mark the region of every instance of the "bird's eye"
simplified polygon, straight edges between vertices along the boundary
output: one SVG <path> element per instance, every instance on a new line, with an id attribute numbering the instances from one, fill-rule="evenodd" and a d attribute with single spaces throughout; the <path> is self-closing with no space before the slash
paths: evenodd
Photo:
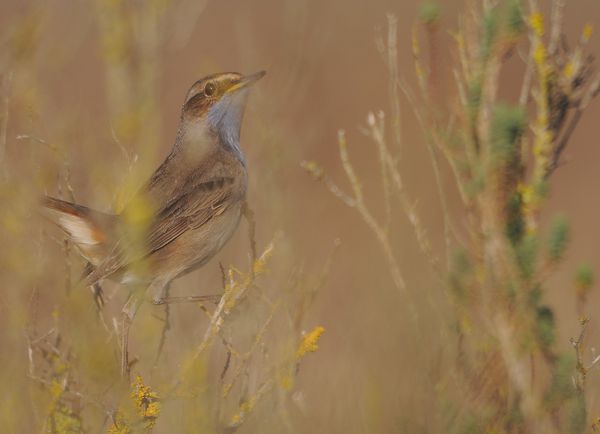
<path id="1" fill-rule="evenodd" d="M 214 95 L 216 91 L 216 86 L 211 82 L 210 82 L 206 84 L 204 88 L 204 92 L 205 96 L 210 97 Z"/>

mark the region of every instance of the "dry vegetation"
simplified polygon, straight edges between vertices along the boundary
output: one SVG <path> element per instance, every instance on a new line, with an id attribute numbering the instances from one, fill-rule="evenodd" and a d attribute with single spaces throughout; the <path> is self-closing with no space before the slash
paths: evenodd
<path id="1" fill-rule="evenodd" d="M 190 0 L 136 1 L 95 1 L 93 10 L 80 15 L 78 33 L 91 26 L 103 84 L 96 95 L 106 105 L 102 123 L 67 108 L 58 113 L 56 102 L 44 100 L 43 82 L 48 59 L 73 58 L 80 42 L 65 40 L 51 50 L 45 43 L 45 20 L 50 20 L 51 10 L 36 3 L 23 7 L 0 33 L 0 345 L 0 383 L 6 393 L 0 404 L 2 432 L 96 433 L 177 432 L 327 432 L 582 433 L 600 430 L 589 379 L 600 360 L 588 341 L 599 341 L 590 326 L 594 318 L 588 302 L 595 279 L 590 265 L 581 265 L 563 299 L 575 300 L 579 331 L 566 346 L 557 337 L 566 329 L 548 300 L 549 284 L 564 261 L 571 235 L 567 219 L 559 217 L 544 225 L 553 182 L 584 113 L 600 90 L 600 80 L 589 52 L 593 25 L 583 27 L 574 43 L 564 36 L 563 20 L 575 3 L 508 0 L 465 0 L 457 24 L 446 34 L 437 2 L 424 2 L 410 34 L 391 13 L 375 45 L 387 75 L 388 110 L 367 114 L 361 157 L 376 164 L 373 172 L 362 172 L 353 135 L 339 130 L 335 161 L 273 145 L 296 142 L 282 112 L 294 110 L 293 96 L 309 91 L 301 54 L 289 61 L 300 33 L 290 32 L 293 43 L 285 47 L 284 80 L 270 85 L 279 89 L 260 114 L 270 118 L 244 126 L 243 136 L 269 144 L 250 150 L 251 208 L 233 241 L 232 265 L 208 264 L 200 273 L 183 278 L 171 295 L 182 303 L 142 307 L 133 326 L 129 361 L 133 378 L 120 377 L 119 316 L 127 291 L 109 282 L 89 291 L 76 286 L 84 264 L 65 238 L 35 214 L 42 192 L 119 212 L 164 152 L 160 81 L 165 53 L 190 43 L 207 4 Z M 325 226 L 304 226 L 305 210 L 281 231 L 271 215 L 307 202 L 283 180 L 304 156 L 302 167 L 342 204 L 345 218 L 357 215 L 365 228 L 357 250 L 349 252 Z M 406 169 L 409 148 L 419 141 L 406 136 L 406 119 L 416 120 L 430 164 L 426 170 L 439 200 L 440 219 L 422 215 Z M 404 259 L 408 240 L 397 240 L 406 225 L 419 251 L 409 253 L 426 263 L 433 285 L 415 285 Z M 382 300 L 375 308 L 392 303 L 393 314 L 373 322 L 369 307 L 356 300 Z M 361 342 L 384 340 L 372 366 Z M 351 324 L 341 323 L 336 315 L 350 303 L 358 304 Z M 223 294 L 214 302 L 188 303 L 188 295 Z M 368 276 L 368 297 L 361 298 L 353 278 Z M 401 57 L 403 44 L 411 47 L 413 71 Z M 336 271 L 336 257 L 349 254 L 349 267 Z M 409 338 L 395 343 L 384 330 L 400 331 Z M 335 309 L 326 310 L 317 298 L 327 292 Z M 304 16 L 289 6 L 288 25 Z M 308 260 L 299 253 L 301 244 L 310 243 Z M 442 50 L 452 46 L 451 62 L 444 62 Z M 385 393 L 378 390 L 378 375 L 385 379 Z M 309 178 L 302 174 L 300 183 L 305 190 Z M 343 330 L 331 337 L 330 326 Z"/>
<path id="2" fill-rule="evenodd" d="M 334 195 L 358 212 L 380 244 L 396 288 L 402 293 L 405 311 L 414 319 L 415 332 L 422 326 L 415 302 L 416 291 L 408 288 L 390 241 L 392 200 L 397 200 L 413 228 L 421 250 L 441 283 L 430 299 L 444 295 L 453 310 L 446 320 L 456 339 L 455 375 L 440 382 L 440 390 L 459 390 L 460 402 L 448 408 L 447 429 L 458 432 L 559 433 L 589 430 L 585 391 L 586 375 L 600 359 L 590 356 L 585 349 L 586 296 L 594 278 L 588 267 L 580 268 L 573 297 L 577 297 L 582 331 L 578 338 L 572 340 L 573 352 L 556 349 L 554 313 L 544 300 L 544 284 L 561 261 L 568 242 L 568 227 L 565 219 L 557 218 L 547 234 L 540 232 L 540 214 L 551 185 L 551 180 L 585 108 L 600 91 L 600 77 L 595 74 L 594 61 L 584 52 L 593 32 L 588 24 L 573 49 L 560 37 L 565 2 L 553 1 L 550 20 L 544 17 L 537 2 L 531 1 L 527 10 L 519 1 L 470 3 L 453 38 L 456 44 L 456 66 L 448 70 L 437 63 L 435 41 L 440 12 L 434 4 L 424 5 L 419 24 L 413 29 L 413 54 L 419 92 L 413 92 L 398 75 L 396 17 L 388 16 L 388 38 L 378 43 L 389 72 L 391 103 L 391 135 L 395 149 L 401 148 L 399 93 L 408 99 L 425 136 L 442 207 L 447 261 L 434 251 L 398 168 L 396 155 L 387 142 L 385 114 L 369 113 L 364 133 L 373 142 L 379 163 L 383 194 L 384 222 L 378 221 L 366 202 L 361 181 L 350 160 L 344 131 L 340 131 L 338 140 L 340 159 L 353 193 L 348 194 L 332 182 L 314 161 L 303 165 L 315 178 L 322 180 Z M 524 46 L 523 39 L 528 45 L 519 99 L 505 102 L 498 97 L 503 68 Z M 448 186 L 442 184 L 440 170 L 442 157 L 452 171 L 467 223 L 459 229 L 447 205 Z M 455 100 L 441 102 L 436 94 L 438 76 L 453 73 L 457 90 Z M 421 32 L 427 40 L 429 63 L 425 64 L 419 38 Z"/>

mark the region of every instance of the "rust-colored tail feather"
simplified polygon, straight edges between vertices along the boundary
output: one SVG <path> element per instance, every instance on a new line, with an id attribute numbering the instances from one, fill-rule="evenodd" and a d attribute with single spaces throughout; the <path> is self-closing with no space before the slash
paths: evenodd
<path id="1" fill-rule="evenodd" d="M 71 238 L 73 242 L 79 245 L 96 245 L 104 243 L 106 239 L 106 234 L 101 225 L 101 215 L 109 217 L 98 212 L 86 207 L 51 197 L 45 196 L 42 201 L 42 205 L 45 211 L 44 214 L 47 218 L 57 225 Z"/>

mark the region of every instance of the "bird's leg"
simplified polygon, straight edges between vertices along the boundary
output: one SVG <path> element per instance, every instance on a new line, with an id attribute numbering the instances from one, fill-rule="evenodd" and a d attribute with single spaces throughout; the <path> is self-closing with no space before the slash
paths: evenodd
<path id="1" fill-rule="evenodd" d="M 128 346 L 129 330 L 136 313 L 141 303 L 142 299 L 138 291 L 134 291 L 130 295 L 122 310 L 122 319 L 121 342 L 121 375 L 125 378 L 129 378 L 130 369 L 129 360 Z"/>
<path id="2" fill-rule="evenodd" d="M 98 313 L 100 313 L 105 304 L 102 286 L 97 282 L 90 286 L 91 290 L 94 298 L 94 300 Z"/>
<path id="3" fill-rule="evenodd" d="M 100 314 L 105 303 L 104 300 L 103 291 L 101 285 L 97 282 L 90 286 L 90 289 L 93 295 L 97 311 Z M 88 261 L 85 266 L 81 276 L 81 281 L 86 277 L 94 270 L 94 266 Z"/>
<path id="4" fill-rule="evenodd" d="M 128 345 L 128 340 L 129 330 L 131 323 L 130 319 L 127 312 L 122 312 L 122 317 L 121 340 L 121 376 L 125 378 L 125 377 L 129 378 L 129 368 Z"/>

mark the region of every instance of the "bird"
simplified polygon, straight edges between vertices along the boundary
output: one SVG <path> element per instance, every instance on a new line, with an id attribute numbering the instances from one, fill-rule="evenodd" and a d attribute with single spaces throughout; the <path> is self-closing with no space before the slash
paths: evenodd
<path id="1" fill-rule="evenodd" d="M 240 144 L 241 127 L 250 87 L 265 75 L 265 70 L 249 75 L 231 72 L 213 74 L 196 81 L 187 92 L 181 112 L 179 125 L 171 152 L 119 214 L 112 214 L 101 212 L 78 204 L 47 196 L 42 199 L 42 213 L 61 229 L 87 262 L 81 281 L 83 286 L 98 287 L 103 278 L 115 281 L 129 288 L 129 297 L 122 311 L 121 352 L 121 371 L 123 375 L 129 375 L 128 346 L 129 328 L 145 294 L 149 294 L 155 304 L 165 304 L 167 289 L 173 280 L 206 264 L 227 242 L 235 232 L 245 208 L 248 174 L 246 158 Z"/>

